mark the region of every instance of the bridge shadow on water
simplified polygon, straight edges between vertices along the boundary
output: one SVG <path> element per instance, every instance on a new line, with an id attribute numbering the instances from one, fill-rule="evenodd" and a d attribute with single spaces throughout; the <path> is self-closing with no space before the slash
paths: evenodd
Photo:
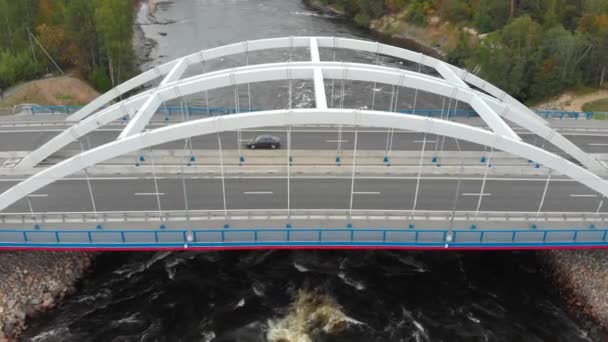
<path id="1" fill-rule="evenodd" d="M 53 311 L 32 321 L 26 340 L 45 341 L 353 341 L 588 341 L 599 330 L 588 322 L 573 317 L 544 270 L 541 255 L 534 252 L 449 252 L 353 251 L 235 251 L 215 252 L 104 253 L 98 257 L 95 271 L 81 283 L 79 291 Z"/>

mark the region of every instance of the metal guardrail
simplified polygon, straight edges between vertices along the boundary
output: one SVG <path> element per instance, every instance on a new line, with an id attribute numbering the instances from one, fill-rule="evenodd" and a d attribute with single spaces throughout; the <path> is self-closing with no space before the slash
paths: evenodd
<path id="1" fill-rule="evenodd" d="M 582 212 L 516 212 L 464 211 L 392 210 L 352 210 L 296 209 L 289 210 L 281 209 L 271 210 L 206 210 L 178 210 L 157 212 L 151 211 L 90 212 L 12 213 L 0 213 L 0 224 L 27 224 L 62 223 L 122 223 L 200 221 L 216 221 L 239 220 L 243 221 L 284 220 L 391 220 L 414 221 L 446 221 L 469 222 L 568 222 L 602 224 L 608 223 L 608 213 Z"/>
<path id="2" fill-rule="evenodd" d="M 170 117 L 176 115 L 188 114 L 188 116 L 197 115 L 220 115 L 233 114 L 237 112 L 235 108 L 227 107 L 209 107 L 189 106 L 185 107 L 171 106 L 162 106 L 157 109 L 157 113 Z M 608 119 L 608 112 L 583 112 L 555 110 L 534 110 L 538 115 L 545 118 L 574 119 L 592 119 L 596 118 L 603 119 Z M 463 109 L 451 110 L 448 112 L 437 109 L 404 109 L 397 112 L 403 113 L 434 117 L 446 116 L 455 117 L 477 117 L 478 115 L 473 109 Z M 84 106 L 45 106 L 32 104 L 21 108 L 33 115 L 40 114 L 71 114 L 81 109 Z M 253 108 L 249 110 L 241 108 L 240 112 L 252 112 L 261 110 L 263 109 Z"/>
<path id="3" fill-rule="evenodd" d="M 158 230 L 0 230 L 0 248 L 104 248 L 155 249 L 170 248 L 177 249 L 200 248 L 226 249 L 231 248 L 287 248 L 310 247 L 367 248 L 543 248 L 568 247 L 608 247 L 608 229 L 556 229 L 534 230 L 528 229 L 476 230 L 420 229 L 355 228 L 326 229 L 322 228 L 232 229 Z"/>

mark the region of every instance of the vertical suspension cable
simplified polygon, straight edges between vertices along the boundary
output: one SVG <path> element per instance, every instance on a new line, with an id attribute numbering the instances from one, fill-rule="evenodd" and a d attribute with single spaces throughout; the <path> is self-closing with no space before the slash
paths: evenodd
<path id="1" fill-rule="evenodd" d="M 595 213 L 597 221 L 598 219 L 598 224 L 601 224 L 602 220 L 601 222 L 600 216 L 600 212 L 603 206 L 605 197 L 601 197 L 596 210 Z"/>
<path id="2" fill-rule="evenodd" d="M 185 174 L 186 170 L 183 163 L 180 165 L 181 171 L 181 179 L 183 194 L 185 208 L 186 218 L 188 222 L 190 221 L 189 206 L 186 183 L 186 176 Z M 187 138 L 184 142 L 184 158 L 192 158 L 189 160 L 183 160 L 188 166 L 192 160 L 194 156 L 192 143 L 191 138 Z M 186 114 L 184 110 L 184 105 L 185 107 L 184 101 L 180 101 L 180 106 L 183 118 L 185 118 Z M 190 157 L 187 156 L 187 152 L 188 146 L 190 149 Z"/>
<path id="3" fill-rule="evenodd" d="M 411 220 L 413 221 L 415 214 L 419 192 L 421 180 L 421 176 L 423 165 L 424 155 L 426 147 L 427 137 L 426 130 L 423 135 L 423 141 L 421 149 L 416 185 L 412 210 Z M 415 89 L 414 100 L 413 113 L 415 113 L 417 102 L 417 89 Z M 419 62 L 419 67 L 418 72 L 420 73 L 421 69 L 421 65 Z"/>
<path id="4" fill-rule="evenodd" d="M 27 204 L 33 219 L 36 224 L 37 220 L 37 219 L 34 212 L 32 203 L 31 202 L 30 194 L 29 194 L 25 196 Z"/>
<path id="5" fill-rule="evenodd" d="M 358 141 L 358 123 L 355 127 L 354 141 L 353 154 L 352 168 L 351 181 L 351 191 L 350 195 L 349 214 L 350 218 L 352 219 L 353 204 L 354 194 L 355 179 L 356 169 L 357 145 Z"/>
<path id="6" fill-rule="evenodd" d="M 484 175 L 477 204 L 475 214 L 475 219 L 476 219 L 479 213 L 482 202 L 482 201 L 484 194 L 488 175 L 491 163 L 491 161 L 493 158 L 494 153 L 494 149 L 492 146 L 491 149 L 490 154 L 486 161 L 485 166 Z"/>
<path id="7" fill-rule="evenodd" d="M 552 169 L 549 169 L 547 178 L 543 192 L 539 205 L 537 212 L 536 218 L 538 218 L 543 207 L 549 185 L 552 175 Z"/>
<path id="8" fill-rule="evenodd" d="M 190 220 L 189 209 L 189 205 L 187 193 L 186 180 L 186 168 L 185 170 L 184 165 L 183 163 L 180 165 L 181 169 L 181 173 L 182 177 L 181 178 L 182 186 L 184 201 L 186 216 L 188 222 Z M 188 145 L 186 141 L 184 148 L 184 152 L 186 152 L 186 149 Z M 187 165 L 190 165 L 190 161 L 186 160 Z M 191 151 L 192 149 L 192 145 L 190 145 Z"/>
<path id="9" fill-rule="evenodd" d="M 84 171 L 86 178 L 87 185 L 94 214 L 95 217 L 98 218 L 95 200 L 94 199 L 92 187 L 89 175 L 88 170 L 86 167 L 83 171 Z M 84 154 L 85 150 L 84 146 L 82 142 L 82 141 L 79 140 L 80 148 L 81 146 L 81 150 Z"/>
<path id="10" fill-rule="evenodd" d="M 449 232 L 450 234 L 450 239 L 451 239 L 454 226 L 453 224 L 455 216 L 455 210 L 460 194 L 460 184 L 457 187 L 456 201 L 454 205 L 454 210 L 453 208 L 451 227 Z M 459 184 L 460 182 L 461 183 L 464 171 L 464 157 L 462 157 L 461 160 L 461 165 L 459 173 Z M 458 139 L 454 138 L 454 139 L 458 152 L 462 154 L 462 150 Z"/>
<path id="11" fill-rule="evenodd" d="M 212 116 L 210 110 L 209 103 L 209 99 L 208 90 L 205 90 L 205 98 L 206 108 L 207 116 L 210 117 Z"/>
<path id="12" fill-rule="evenodd" d="M 210 117 L 211 115 L 209 104 L 209 97 L 208 90 L 206 90 L 204 91 L 205 95 L 205 101 L 207 117 Z M 206 62 L 203 58 L 202 65 L 202 73 L 205 74 L 206 68 Z"/>
<path id="13" fill-rule="evenodd" d="M 457 99 L 455 102 L 454 108 L 452 112 L 455 116 L 457 113 L 459 101 Z M 444 150 L 445 138 L 447 137 L 443 136 L 442 135 L 442 140 L 440 152 L 441 150 L 442 154 Z M 449 109 L 447 114 L 448 114 L 446 119 L 449 121 L 450 116 L 450 112 Z"/>
<path id="14" fill-rule="evenodd" d="M 464 160 L 461 159 L 461 162 L 459 174 L 459 178 L 458 178 L 456 190 L 452 206 L 452 214 L 450 219 L 449 234 L 451 238 L 452 234 L 454 226 L 455 214 L 458 202 L 458 200 L 460 196 L 460 192 L 462 180 L 462 178 L 464 170 Z"/>
<path id="15" fill-rule="evenodd" d="M 193 162 L 194 156 L 194 154 L 192 144 L 192 139 L 193 138 L 189 137 L 184 139 L 184 156 L 187 161 L 185 162 Z M 188 107 L 188 103 L 181 99 L 180 104 L 180 109 L 183 122 L 184 121 L 189 121 L 190 117 L 190 116 L 186 108 Z M 190 155 L 187 155 L 188 150 L 189 148 Z"/>
<path id="16" fill-rule="evenodd" d="M 183 165 L 181 165 L 182 173 L 182 185 L 185 208 L 185 209 L 187 221 L 190 221 L 190 210 L 186 184 L 185 169 Z"/>
<path id="17" fill-rule="evenodd" d="M 447 110 L 445 110 L 445 96 L 443 96 L 442 106 L 441 115 L 441 119 L 443 119 L 445 113 L 446 116 L 448 116 L 451 108 L 452 98 L 450 98 L 448 99 L 448 103 Z M 441 138 L 441 137 L 437 135 L 436 138 L 434 150 L 435 156 L 437 155 L 439 147 L 439 142 Z"/>
<path id="18" fill-rule="evenodd" d="M 423 166 L 423 161 L 426 145 L 426 132 L 423 137 L 423 141 L 419 160 L 419 165 L 416 184 L 413 204 L 412 209 L 412 213 L 411 218 L 413 222 L 415 214 L 417 203 L 421 179 L 421 174 Z"/>
<path id="19" fill-rule="evenodd" d="M 163 219 L 162 208 L 161 204 L 160 195 L 157 177 L 155 165 L 155 158 L 152 154 L 152 149 L 150 149 L 150 158 L 152 166 L 153 177 L 155 192 L 158 208 L 159 217 L 161 224 L 164 220 Z"/>
<path id="20" fill-rule="evenodd" d="M 223 206 L 224 211 L 225 219 L 227 219 L 227 212 L 226 193 L 225 180 L 224 171 L 223 154 L 222 149 L 222 145 L 220 136 L 219 132 L 215 134 L 217 135 L 218 147 L 220 166 L 220 171 L 222 188 Z"/>
<path id="21" fill-rule="evenodd" d="M 286 163 L 287 171 L 287 216 L 290 221 L 290 211 L 291 207 L 290 196 L 291 191 L 290 182 L 290 177 L 292 157 L 291 154 L 291 131 L 292 127 L 291 124 L 288 124 L 287 129 L 287 159 Z M 288 104 L 289 116 L 291 120 L 291 116 L 293 89 L 293 80 L 292 76 L 291 69 L 288 69 L 288 76 L 289 83 L 288 88 Z"/>
<path id="22" fill-rule="evenodd" d="M 342 124 L 338 124 L 338 136 L 337 153 L 336 162 L 339 163 L 341 162 L 342 142 Z M 343 109 L 344 104 L 345 92 L 345 82 L 347 75 L 347 70 L 345 67 L 343 70 L 343 76 L 341 82 L 341 92 L 340 105 L 339 103 L 340 109 Z"/>
<path id="23" fill-rule="evenodd" d="M 250 84 L 248 81 L 247 85 L 248 103 L 248 112 L 251 112 L 251 97 Z M 248 41 L 245 43 L 246 45 L 245 62 L 246 66 L 249 66 L 249 56 Z"/>
<path id="24" fill-rule="evenodd" d="M 335 101 L 334 90 L 335 84 L 335 80 L 336 79 L 332 78 L 331 83 L 331 108 L 335 108 L 334 101 Z M 336 48 L 335 37 L 332 37 L 333 43 L 333 62 L 337 61 L 336 60 Z"/>
<path id="25" fill-rule="evenodd" d="M 391 144 L 391 140 L 392 140 L 391 136 L 394 128 L 390 128 L 387 130 L 387 134 L 385 150 L 384 162 L 388 164 L 389 162 L 389 147 Z M 394 104 L 393 104 L 395 92 L 395 87 L 396 86 L 392 85 L 391 92 L 391 96 L 389 106 L 389 111 L 392 110 Z M 375 104 L 374 97 L 372 97 L 372 101 L 371 108 L 373 111 Z"/>
<path id="26" fill-rule="evenodd" d="M 288 153 L 287 154 L 287 213 L 288 221 L 290 218 L 290 208 L 291 210 L 290 201 L 290 191 L 291 193 L 290 184 L 291 160 L 291 125 L 288 125 L 287 140 Z"/>
<path id="27" fill-rule="evenodd" d="M 399 96 L 399 90 L 400 86 L 396 86 L 393 92 L 393 96 L 391 96 L 395 98 L 391 100 L 392 102 L 392 106 L 389 111 L 396 112 L 397 112 Z M 389 158 L 392 153 L 392 149 L 394 137 L 394 130 L 395 129 L 391 128 L 391 133 L 390 137 L 389 150 L 388 149 Z M 404 76 L 402 74 L 400 84 L 402 84 Z"/>
<path id="28" fill-rule="evenodd" d="M 238 86 L 234 78 L 234 74 L 231 75 L 231 76 L 233 84 L 234 84 L 234 97 L 235 113 L 239 113 L 240 111 L 240 98 Z M 240 161 L 242 164 L 244 158 L 243 157 L 241 153 L 241 130 L 237 128 L 237 148 Z"/>

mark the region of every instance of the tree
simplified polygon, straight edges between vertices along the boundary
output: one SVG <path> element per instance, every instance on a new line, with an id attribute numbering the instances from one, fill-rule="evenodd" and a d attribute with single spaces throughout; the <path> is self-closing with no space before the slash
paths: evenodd
<path id="1" fill-rule="evenodd" d="M 479 2 L 479 7 L 476 12 L 474 21 L 477 28 L 482 32 L 488 32 L 496 30 L 504 26 L 508 21 L 510 10 L 510 3 L 503 0 L 484 0 Z"/>
<path id="2" fill-rule="evenodd" d="M 465 0 L 451 0 L 443 3 L 439 8 L 442 19 L 443 18 L 453 22 L 465 22 L 471 20 L 473 11 L 469 2 Z"/>
<path id="3" fill-rule="evenodd" d="M 133 33 L 132 27 L 133 15 L 133 8 L 131 2 L 120 0 L 95 0 L 95 23 L 103 51 L 107 57 L 107 61 L 110 78 L 113 85 L 119 83 L 122 78 L 127 76 L 132 71 L 134 62 L 133 63 L 134 56 L 131 42 Z"/>
<path id="4" fill-rule="evenodd" d="M 422 26 L 426 24 L 427 17 L 427 13 L 430 8 L 430 4 L 425 0 L 414 0 L 410 6 L 408 10 L 407 20 L 415 24 Z"/>
<path id="5" fill-rule="evenodd" d="M 100 52 L 99 39 L 95 24 L 95 8 L 93 2 L 89 0 L 70 0 L 66 6 L 65 19 L 66 30 L 73 41 L 77 44 L 80 55 L 76 63 L 79 68 L 87 73 L 94 69 L 99 64 Z"/>

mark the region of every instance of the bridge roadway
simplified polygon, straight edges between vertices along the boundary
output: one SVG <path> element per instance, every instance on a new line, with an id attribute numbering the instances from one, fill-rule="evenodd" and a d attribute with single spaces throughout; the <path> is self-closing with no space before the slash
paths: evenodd
<path id="1" fill-rule="evenodd" d="M 466 216 L 456 218 L 458 232 L 448 229 L 451 210 L 475 212 L 482 182 L 482 176 L 463 175 L 454 208 L 458 176 L 422 176 L 416 208 L 421 212 L 441 211 L 447 214 L 428 221 L 421 216 L 416 219 L 416 229 L 407 228 L 411 221 L 407 213 L 387 219 L 381 217 L 350 219 L 344 217 L 344 209 L 349 207 L 351 178 L 347 176 L 292 176 L 290 183 L 290 208 L 295 209 L 318 209 L 337 213 L 334 217 L 325 219 L 283 218 L 232 219 L 221 216 L 223 209 L 221 179 L 216 175 L 190 175 L 185 181 L 188 210 L 217 211 L 217 218 L 167 222 L 167 229 L 159 229 L 159 220 L 142 221 L 138 213 L 154 213 L 159 211 L 154 181 L 150 176 L 136 175 L 125 177 L 103 175 L 90 178 L 97 212 L 134 212 L 134 218 L 121 223 L 81 217 L 68 222 L 59 215 L 58 220 L 45 222 L 27 215 L 12 216 L 6 213 L 29 213 L 27 202 L 22 200 L 1 213 L 0 218 L 12 217 L 0 225 L 0 248 L 148 248 L 303 247 L 344 246 L 359 248 L 370 246 L 390 248 L 443 248 L 448 245 L 464 248 L 525 248 L 606 246 L 606 220 L 595 215 L 601 200 L 592 190 L 568 179 L 554 177 L 549 185 L 542 211 L 573 214 L 572 220 L 556 216 L 551 221 L 534 220 L 546 182 L 546 177 L 489 176 L 480 211 L 505 213 L 507 219 L 472 221 Z M 353 210 L 404 211 L 412 209 L 417 180 L 415 175 L 371 176 L 358 175 L 355 182 Z M 287 204 L 287 182 L 284 175 L 266 176 L 232 176 L 226 177 L 226 202 L 228 210 L 286 209 Z M 46 186 L 29 197 L 35 213 L 93 212 L 86 180 L 79 175 Z M 31 151 L 61 131 L 64 124 L 18 125 L 3 124 L 0 119 L 0 151 Z M 560 121 L 559 131 L 589 153 L 606 153 L 608 149 L 608 129 L 600 122 Z M 335 150 L 338 142 L 336 127 L 293 127 L 292 148 L 299 150 Z M 186 207 L 182 179 L 175 175 L 158 175 L 158 193 L 163 211 L 183 211 Z M 385 130 L 359 129 L 358 150 L 385 150 L 387 134 Z M 411 132 L 395 132 L 392 149 L 402 151 L 420 151 L 424 134 Z M 113 140 L 122 128 L 123 124 L 113 124 L 85 139 L 88 148 Z M 446 139 L 442 150 L 479 151 L 485 148 L 474 144 Z M 192 138 L 193 149 L 216 149 L 218 144 L 215 135 Z M 258 134 L 271 133 L 286 141 L 285 129 L 275 127 L 242 132 L 242 139 L 249 139 Z M 235 131 L 221 134 L 223 148 L 236 152 L 237 140 Z M 353 149 L 352 128 L 345 128 L 341 140 L 343 150 Z M 428 134 L 426 150 L 432 150 L 444 140 Z M 0 178 L 0 192 L 22 179 Z M 177 141 L 154 149 L 183 149 L 184 141 Z M 226 223 L 249 230 L 216 230 Z M 289 223 L 298 228 L 318 227 L 304 231 L 280 229 Z M 517 221 L 507 217 L 515 211 L 528 213 Z M 539 144 L 532 136 L 515 129 L 526 141 Z M 65 150 L 80 150 L 79 143 L 71 143 Z M 356 228 L 349 233 L 345 227 L 352 222 Z M 479 225 L 479 229 L 471 230 L 471 222 Z M 99 222 L 104 226 L 102 230 L 95 227 Z M 36 222 L 41 224 L 40 230 L 34 228 Z M 530 228 L 536 221 L 539 228 Z M 326 228 L 343 227 L 337 230 Z"/>
<path id="2" fill-rule="evenodd" d="M 292 148 L 299 150 L 332 150 L 337 148 L 338 140 L 341 140 L 343 150 L 349 150 L 353 149 L 354 134 L 351 128 L 344 129 L 341 139 L 338 139 L 338 133 L 336 128 L 307 128 L 297 127 L 292 130 Z M 35 127 L 22 127 L 0 128 L 0 151 L 31 151 L 40 146 L 63 130 L 59 128 L 34 126 Z M 587 152 L 592 153 L 606 153 L 608 149 L 608 131 L 600 131 L 582 132 L 570 131 L 564 133 L 566 137 Z M 360 129 L 357 148 L 363 150 L 382 150 L 386 148 L 387 132 L 375 129 Z M 424 134 L 413 132 L 395 132 L 392 145 L 394 150 L 411 151 L 420 150 L 424 138 Z M 484 147 L 468 142 L 461 142 L 457 145 L 453 139 L 445 139 L 427 134 L 427 149 L 434 149 L 436 144 L 443 145 L 443 150 L 452 151 L 460 150 L 467 151 L 473 151 L 484 150 Z M 121 128 L 107 128 L 91 133 L 85 141 L 87 148 L 96 146 L 116 140 Z M 273 128 L 243 131 L 241 140 L 249 140 L 257 135 L 266 133 L 276 135 L 283 142 L 287 141 L 285 128 Z M 216 135 L 194 137 L 192 141 L 194 149 L 217 149 L 218 145 Z M 237 137 L 236 132 L 226 132 L 221 135 L 223 149 L 237 149 Z M 182 149 L 185 143 L 180 140 L 155 147 L 155 149 Z M 541 144 L 541 140 L 530 134 L 520 133 L 521 137 L 526 141 L 533 144 Z M 80 144 L 75 142 L 65 147 L 64 150 L 81 150 Z M 553 152 L 562 152 L 548 143 L 544 148 Z"/>
<path id="3" fill-rule="evenodd" d="M 118 177 L 90 178 L 97 211 L 158 211 L 154 179 L 149 177 Z M 413 177 L 367 177 L 355 179 L 353 209 L 376 210 L 412 210 L 417 179 Z M 285 177 L 238 176 L 225 178 L 227 209 L 284 209 L 287 205 L 287 183 Z M 499 178 L 489 177 L 483 194 L 482 211 L 537 212 L 547 177 L 517 178 Z M 292 209 L 349 209 L 351 178 L 347 177 L 302 177 L 290 177 L 290 205 Z M 71 178 L 51 184 L 30 196 L 34 212 L 93 212 L 87 184 L 84 178 Z M 600 199 L 593 191 L 571 180 L 555 178 L 549 185 L 542 211 L 553 212 L 596 212 Z M 452 210 L 459 177 L 424 177 L 421 181 L 416 210 Z M 185 179 L 187 201 L 189 210 L 223 210 L 221 178 L 216 177 L 195 177 Z M 182 210 L 186 208 L 182 180 L 179 176 L 165 176 L 159 175 L 157 179 L 162 210 Z M 455 210 L 461 211 L 476 211 L 482 181 L 482 177 L 463 177 Z M 5 213 L 28 213 L 29 209 L 24 199 L 7 209 Z M 16 180 L 4 179 L 0 182 L 0 192 L 17 182 Z"/>

